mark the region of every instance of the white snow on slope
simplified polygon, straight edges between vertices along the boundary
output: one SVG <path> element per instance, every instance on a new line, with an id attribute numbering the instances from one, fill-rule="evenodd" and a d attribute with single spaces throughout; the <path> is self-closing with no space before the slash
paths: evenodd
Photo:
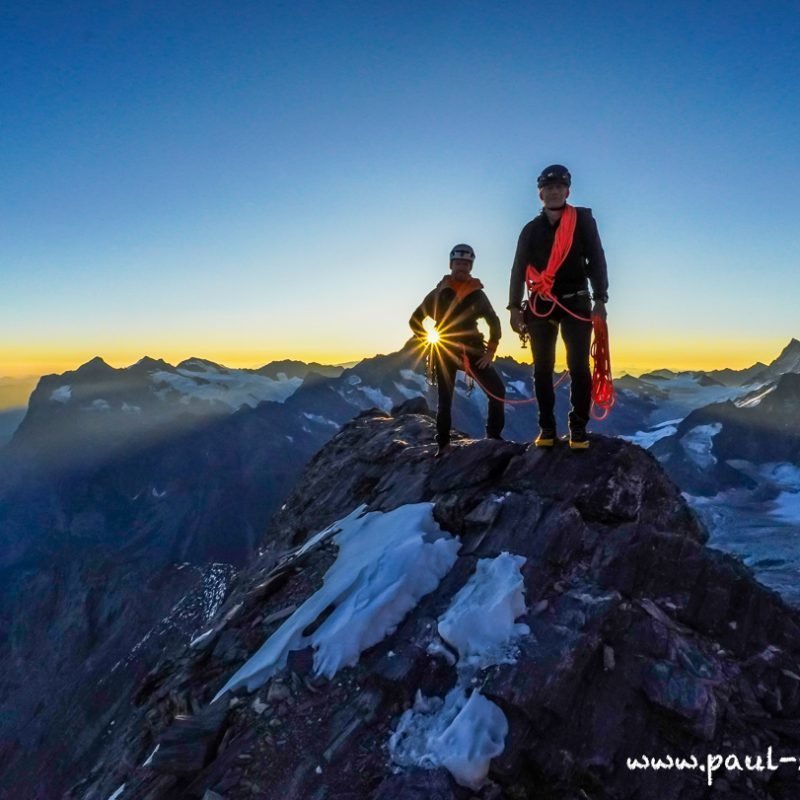
<path id="1" fill-rule="evenodd" d="M 491 759 L 503 753 L 508 727 L 507 719 L 499 707 L 474 690 L 468 699 L 462 685 L 458 685 L 443 699 L 435 697 L 427 699 L 418 693 L 413 707 L 404 713 L 390 739 L 389 747 L 394 763 L 400 766 L 432 769 L 442 766 L 449 770 L 459 784 L 476 791 L 485 783 Z"/>
<path id="2" fill-rule="evenodd" d="M 800 525 L 800 492 L 791 492 L 783 491 L 774 501 L 774 508 L 770 513 L 778 519 Z"/>
<path id="3" fill-rule="evenodd" d="M 764 398 L 777 388 L 777 384 L 772 384 L 765 389 L 750 397 L 734 401 L 735 405 L 742 408 L 750 408 L 758 406 Z"/>
<path id="4" fill-rule="evenodd" d="M 102 412 L 109 411 L 111 407 L 109 403 L 104 399 L 99 398 L 94 400 L 93 400 L 90 406 L 84 408 L 91 411 L 98 411 Z"/>
<path id="5" fill-rule="evenodd" d="M 339 424 L 332 420 L 323 416 L 307 412 L 303 412 L 303 416 L 314 423 L 326 426 L 331 426 L 339 430 Z"/>
<path id="6" fill-rule="evenodd" d="M 148 766 L 152 763 L 153 759 L 160 748 L 160 742 L 141 765 L 144 767 Z"/>
<path id="7" fill-rule="evenodd" d="M 50 401 L 62 403 L 66 403 L 70 401 L 71 397 L 71 387 L 68 385 L 63 385 L 53 391 L 50 396 Z"/>
<path id="8" fill-rule="evenodd" d="M 528 383 L 522 380 L 518 380 L 516 381 L 508 381 L 507 386 L 514 389 L 521 395 L 525 397 L 531 397 L 531 392 L 530 387 Z"/>
<path id="9" fill-rule="evenodd" d="M 714 423 L 694 427 L 681 437 L 680 443 L 689 459 L 696 465 L 702 469 L 707 468 L 717 463 L 717 459 L 712 453 L 712 440 L 722 429 L 722 423 Z"/>
<path id="10" fill-rule="evenodd" d="M 384 394 L 378 389 L 367 386 L 359 386 L 358 390 L 362 392 L 374 406 L 386 412 L 390 411 L 394 404 L 390 398 Z"/>
<path id="11" fill-rule="evenodd" d="M 677 432 L 677 428 L 673 425 L 662 424 L 646 431 L 638 431 L 632 435 L 622 435 L 618 437 L 646 449 L 652 447 L 656 442 Z"/>
<path id="12" fill-rule="evenodd" d="M 124 782 L 107 800 L 117 800 L 122 794 L 125 788 Z"/>
<path id="13" fill-rule="evenodd" d="M 513 641 L 520 636 L 530 634 L 530 628 L 524 624 L 515 624 L 514 620 L 526 611 L 523 578 L 519 570 L 526 559 L 506 552 L 493 559 L 482 559 L 478 562 L 475 573 L 454 598 L 449 608 L 438 621 L 439 635 L 459 652 L 459 668 L 470 667 L 480 668 L 492 664 L 513 662 Z"/>
<path id="14" fill-rule="evenodd" d="M 525 561 L 524 557 L 503 553 L 496 558 L 480 560 L 472 577 L 458 593 L 438 622 L 438 633 L 459 653 L 457 685 L 443 698 L 425 698 L 418 692 L 414 706 L 402 715 L 390 739 L 389 748 L 393 760 L 398 766 L 432 768 L 444 765 L 459 784 L 477 791 L 486 780 L 491 759 L 503 752 L 509 725 L 501 709 L 474 689 L 468 696 L 468 689 L 477 670 L 495 664 L 515 661 L 515 639 L 530 632 L 527 625 L 515 623 L 515 619 L 526 612 L 523 578 L 520 570 Z"/>
<path id="15" fill-rule="evenodd" d="M 793 491 L 800 491 L 800 467 L 788 462 L 770 462 L 759 465 L 758 469 L 761 476 L 769 480 L 782 489 Z"/>
<path id="16" fill-rule="evenodd" d="M 662 392 L 666 396 L 658 401 L 657 408 L 650 414 L 647 421 L 651 426 L 676 418 L 683 419 L 690 411 L 705 405 L 735 399 L 751 391 L 742 387 L 730 387 L 718 385 L 704 386 L 698 377 L 688 374 L 673 376 L 660 380 L 641 377 L 642 382 Z"/>
<path id="17" fill-rule="evenodd" d="M 332 539 L 340 547 L 337 559 L 327 571 L 322 588 L 306 600 L 232 677 L 216 695 L 215 700 L 227 691 L 243 687 L 251 692 L 259 687 L 284 665 L 290 651 L 314 646 L 314 674 L 332 677 L 341 667 L 354 665 L 362 652 L 390 634 L 423 596 L 433 591 L 455 562 L 460 543 L 438 527 L 433 517 L 433 506 L 428 502 L 399 507 L 391 512 L 365 512 L 362 505 L 334 525 L 342 529 Z M 333 605 L 335 609 L 309 637 L 302 632 Z"/>
<path id="18" fill-rule="evenodd" d="M 283 402 L 295 392 L 303 382 L 301 377 L 287 378 L 283 372 L 277 380 L 262 375 L 234 369 L 219 370 L 208 364 L 203 364 L 201 369 L 191 369 L 179 368 L 176 373 L 161 371 L 151 372 L 151 379 L 156 386 L 166 386 L 182 395 L 185 402 L 196 400 L 222 403 L 235 410 L 244 405 L 254 407 L 264 401 Z"/>
<path id="19" fill-rule="evenodd" d="M 394 380 L 394 386 L 401 395 L 407 399 L 413 399 L 422 396 L 422 394 L 419 389 L 412 388 L 404 384 Z"/>
<path id="20" fill-rule="evenodd" d="M 400 376 L 406 381 L 410 383 L 415 383 L 418 387 L 419 391 L 423 393 L 427 393 L 427 381 L 425 375 L 418 373 L 411 369 L 400 369 Z"/>

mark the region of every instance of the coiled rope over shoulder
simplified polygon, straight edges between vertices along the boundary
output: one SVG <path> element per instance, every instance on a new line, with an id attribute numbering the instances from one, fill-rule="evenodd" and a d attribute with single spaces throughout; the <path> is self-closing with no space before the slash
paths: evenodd
<path id="1" fill-rule="evenodd" d="M 529 296 L 528 304 L 532 314 L 539 318 L 547 318 L 557 306 L 578 319 L 590 321 L 575 314 L 563 305 L 552 292 L 553 287 L 557 273 L 564 262 L 572 246 L 577 222 L 577 212 L 574 206 L 565 204 L 555 236 L 547 264 L 544 270 L 537 269 L 533 264 L 529 264 L 526 270 L 525 281 Z M 539 311 L 537 303 L 540 299 L 551 304 L 546 311 Z"/>

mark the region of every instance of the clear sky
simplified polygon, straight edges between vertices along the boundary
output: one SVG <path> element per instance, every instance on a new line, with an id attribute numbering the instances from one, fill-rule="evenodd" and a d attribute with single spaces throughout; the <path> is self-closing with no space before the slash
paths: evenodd
<path id="1" fill-rule="evenodd" d="M 773 357 L 800 328 L 796 306 L 800 288 L 800 69 L 800 6 L 795 2 L 574 2 L 286 2 L 223 0 L 8 2 L 0 5 L 0 377 L 68 370 L 96 355 L 122 367 L 146 354 L 175 362 L 195 354 L 234 366 L 257 366 L 278 358 L 341 362 L 398 349 L 407 338 L 409 313 L 446 270 L 450 246 L 464 240 L 477 250 L 476 271 L 498 311 L 506 306 L 509 272 L 519 230 L 539 209 L 534 177 L 546 163 L 565 162 L 573 173 L 572 203 L 593 207 L 609 261 L 612 359 L 616 368 L 743 366 Z M 505 333 L 500 353 L 525 357 L 502 312 Z"/>

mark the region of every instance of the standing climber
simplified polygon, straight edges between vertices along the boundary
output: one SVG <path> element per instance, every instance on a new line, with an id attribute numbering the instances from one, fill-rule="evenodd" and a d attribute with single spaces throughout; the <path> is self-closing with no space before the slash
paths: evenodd
<path id="1" fill-rule="evenodd" d="M 541 213 L 523 227 L 519 238 L 511 274 L 509 294 L 510 325 L 515 332 L 529 335 L 533 354 L 535 391 L 539 410 L 539 433 L 535 441 L 536 447 L 553 447 L 557 436 L 553 379 L 556 343 L 559 327 L 566 348 L 567 366 L 571 380 L 571 409 L 569 414 L 570 448 L 588 449 L 587 427 L 591 404 L 591 376 L 589 363 L 592 329 L 590 315 L 596 315 L 605 321 L 608 283 L 605 255 L 591 209 L 571 206 L 566 201 L 570 194 L 571 176 L 567 168 L 557 164 L 545 168 L 538 177 L 537 186 L 543 207 Z M 528 302 L 522 301 L 526 284 L 529 291 Z M 587 278 L 593 294 L 590 299 Z"/>
<path id="2" fill-rule="evenodd" d="M 473 248 L 465 244 L 457 244 L 450 253 L 450 271 L 426 297 L 410 318 L 409 325 L 417 338 L 431 340 L 422 322 L 429 317 L 435 322 L 435 343 L 432 349 L 438 392 L 437 431 L 438 457 L 446 452 L 450 445 L 451 413 L 456 372 L 465 366 L 465 360 L 478 383 L 486 391 L 488 398 L 487 437 L 500 439 L 504 424 L 504 404 L 505 390 L 502 380 L 492 364 L 501 334 L 500 322 L 479 280 L 471 276 L 475 255 Z M 487 345 L 477 326 L 478 319 L 484 319 L 489 325 L 489 341 Z"/>

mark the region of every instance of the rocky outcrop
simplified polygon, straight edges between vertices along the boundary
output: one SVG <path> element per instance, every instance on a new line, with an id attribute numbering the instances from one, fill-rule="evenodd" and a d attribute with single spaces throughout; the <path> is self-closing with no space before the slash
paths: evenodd
<path id="1" fill-rule="evenodd" d="M 64 796 L 76 800 L 105 800 L 124 785 L 118 797 L 151 800 L 203 797 L 324 800 L 411 798 L 550 798 L 608 800 L 626 798 L 791 798 L 797 793 L 796 766 L 745 770 L 745 757 L 793 757 L 800 742 L 800 629 L 797 614 L 757 582 L 737 560 L 705 547 L 705 532 L 655 460 L 643 450 L 621 441 L 597 437 L 585 453 L 536 451 L 511 442 L 458 440 L 449 455 L 434 460 L 431 417 L 398 410 L 395 415 L 367 412 L 346 426 L 314 459 L 270 527 L 262 557 L 243 574 L 207 634 L 183 652 L 166 657 L 139 686 L 131 713 L 119 720 L 92 770 Z M 389 636 L 363 652 L 358 663 L 327 679 L 314 674 L 311 648 L 292 651 L 285 666 L 254 692 L 212 698 L 242 664 L 320 586 L 337 553 L 329 534 L 309 539 L 362 504 L 386 514 L 415 503 L 430 503 L 439 528 L 461 539 L 457 560 L 436 589 L 428 593 Z M 475 571 L 477 562 L 507 552 L 521 556 L 527 610 L 516 620 L 530 631 L 517 641 L 517 657 L 476 671 L 471 686 L 503 711 L 509 728 L 482 788 L 464 789 L 444 770 L 392 766 L 386 744 L 417 695 L 442 697 L 457 683 L 455 657 L 437 633 L 437 621 Z M 683 768 L 633 768 L 646 757 L 688 759 Z M 724 768 L 706 758 L 738 756 L 740 769 L 729 759 Z"/>

